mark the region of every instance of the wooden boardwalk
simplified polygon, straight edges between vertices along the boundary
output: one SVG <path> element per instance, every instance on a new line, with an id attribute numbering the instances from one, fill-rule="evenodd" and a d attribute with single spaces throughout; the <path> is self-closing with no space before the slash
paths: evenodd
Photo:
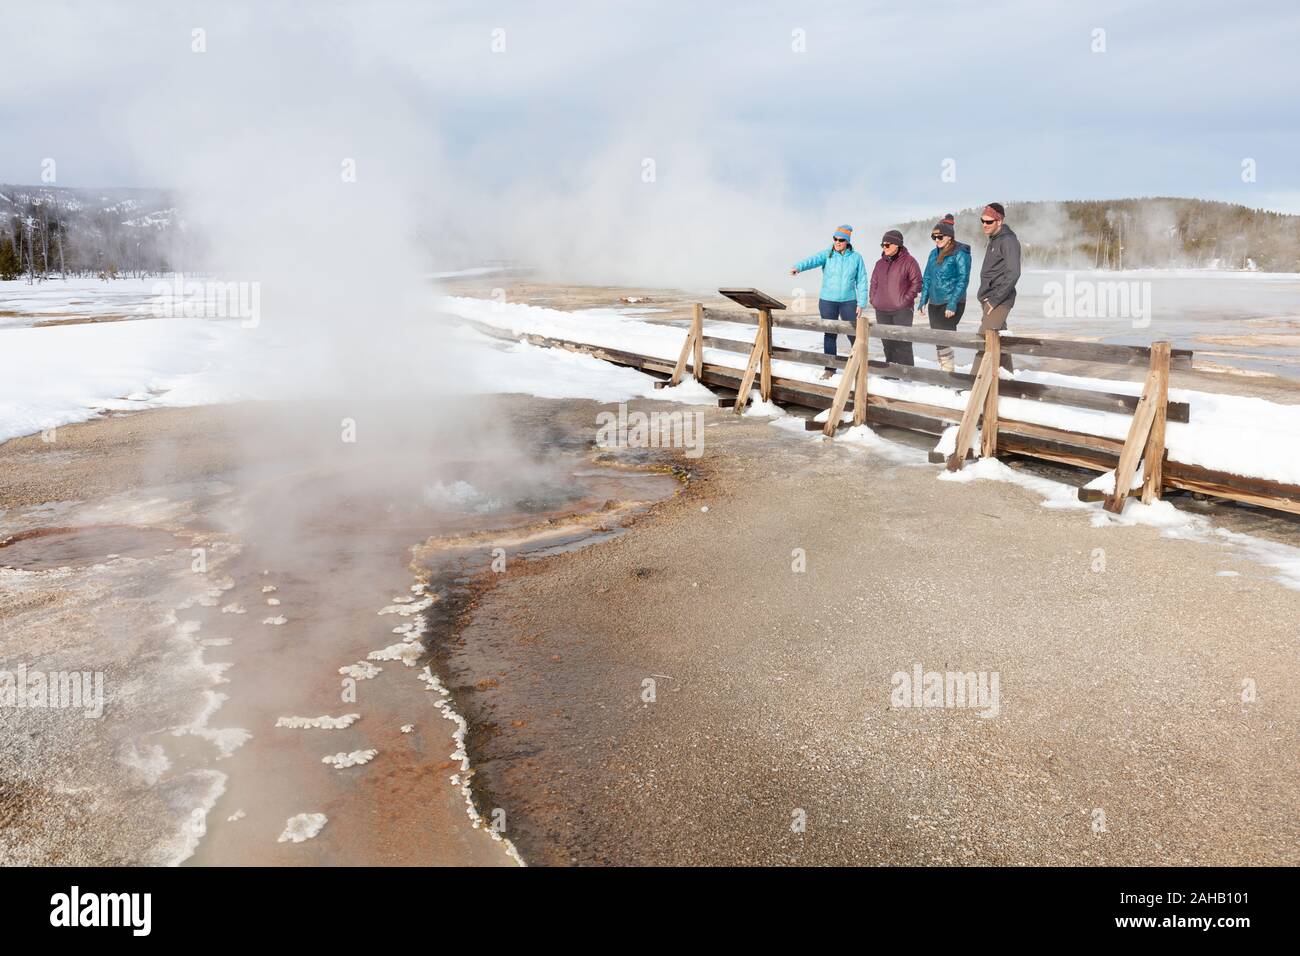
<path id="1" fill-rule="evenodd" d="M 1140 474 L 1140 497 L 1147 503 L 1159 499 L 1165 489 L 1183 490 L 1300 515 L 1300 486 L 1210 469 L 1169 458 L 1164 439 L 1166 422 L 1190 422 L 1189 404 L 1168 401 L 1170 369 L 1192 370 L 1193 353 L 1161 341 L 1140 347 L 1056 339 L 879 325 L 859 318 L 855 342 L 847 357 L 772 345 L 772 327 L 845 334 L 845 323 L 782 314 L 780 304 L 753 290 L 722 290 L 741 299 L 750 292 L 759 297 L 753 310 L 707 308 L 697 303 L 677 362 L 633 352 L 531 334 L 509 338 L 581 352 L 664 379 L 663 385 L 677 384 L 688 373 L 703 385 L 737 392 L 719 403 L 741 412 L 755 387 L 764 401 L 831 412 L 826 423 L 807 423 L 832 438 L 849 412 L 853 424 L 883 425 L 938 436 L 954 425 L 959 429 L 955 448 L 967 448 L 966 455 L 930 456 L 957 471 L 971 458 L 1014 454 L 1103 473 L 1116 471 L 1115 490 L 1106 496 L 1081 487 L 1081 500 L 1105 499 L 1107 510 L 1120 513 Z M 1126 366 L 1144 377 L 1141 395 L 1002 379 L 996 373 L 1002 352 L 1039 359 Z M 1125 440 L 1010 419 L 998 411 L 1001 397 L 1129 415 L 1132 421 Z M 870 338 L 971 349 L 979 354 L 976 375 L 867 359 Z M 961 410 L 871 393 L 871 377 L 949 388 L 964 404 Z M 773 359 L 821 367 L 830 364 L 845 370 L 837 387 L 773 375 L 770 365 Z M 753 341 L 704 335 L 705 321 L 755 326 Z M 704 347 L 747 355 L 743 369 L 704 362 L 703 358 Z M 479 329 L 497 336 L 509 333 L 477 323 Z"/>

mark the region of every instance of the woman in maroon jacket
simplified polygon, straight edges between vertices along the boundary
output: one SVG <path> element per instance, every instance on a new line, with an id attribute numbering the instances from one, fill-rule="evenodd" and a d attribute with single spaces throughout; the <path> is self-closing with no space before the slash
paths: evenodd
<path id="1" fill-rule="evenodd" d="M 869 286 L 869 303 L 875 310 L 877 324 L 912 326 L 913 321 L 913 307 L 922 287 L 922 273 L 918 264 L 903 244 L 903 235 L 897 230 L 888 230 L 881 239 L 882 255 L 874 267 Z M 912 342 L 884 339 L 883 343 L 886 361 L 897 364 L 914 365 Z"/>

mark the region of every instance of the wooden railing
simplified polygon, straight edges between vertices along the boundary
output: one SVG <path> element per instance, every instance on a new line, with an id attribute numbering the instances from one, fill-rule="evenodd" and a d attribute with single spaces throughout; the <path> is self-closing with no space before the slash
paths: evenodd
<path id="1" fill-rule="evenodd" d="M 1192 369 L 1192 352 L 1159 341 L 1149 346 L 1129 346 L 1005 335 L 990 331 L 972 333 L 870 323 L 865 312 L 853 325 L 854 343 L 848 356 L 772 345 L 772 327 L 848 335 L 847 323 L 756 310 L 716 309 L 698 305 L 670 382 L 679 382 L 693 356 L 695 369 L 701 369 L 703 346 L 749 354 L 733 406 L 742 412 L 757 376 L 762 400 L 772 399 L 772 359 L 843 369 L 843 375 L 833 395 L 823 432 L 832 438 L 850 406 L 854 426 L 865 423 L 873 403 L 900 414 L 883 416 L 886 424 L 898 424 L 929 416 L 950 424 L 953 410 L 870 395 L 869 376 L 941 386 L 968 393 L 963 411 L 958 419 L 955 451 L 947 457 L 947 468 L 960 471 L 971 454 L 976 429 L 980 429 L 980 457 L 996 457 L 1001 439 L 1023 453 L 1030 442 L 1038 445 L 1039 456 L 1080 463 L 1072 448 L 1115 454 L 1116 483 L 1104 507 L 1120 512 L 1139 463 L 1143 464 L 1142 500 L 1147 503 L 1161 496 L 1165 475 L 1165 422 L 1187 422 L 1191 413 L 1187 403 L 1168 401 L 1169 369 Z M 999 378 L 1001 352 L 1029 357 L 1147 368 L 1141 396 Z M 1127 439 L 1120 445 L 1108 437 L 1001 419 L 998 406 L 1001 396 L 1132 415 Z M 868 359 L 870 338 L 976 350 L 979 370 L 973 375 Z M 753 343 L 704 335 L 704 321 L 757 325 Z M 1041 455 L 1043 444 L 1054 442 L 1061 448 L 1058 455 Z"/>
<path id="2" fill-rule="evenodd" d="M 1116 470 L 1126 450 L 1149 463 L 1144 472 L 1143 493 L 1152 499 L 1171 487 L 1300 515 L 1300 486 L 1181 462 L 1154 451 L 1164 443 L 1160 407 L 1166 422 L 1189 422 L 1189 405 L 1167 400 L 1168 370 L 1191 370 L 1192 352 L 1169 348 L 1166 367 L 1162 343 L 1140 347 L 997 335 L 998 350 L 1041 359 L 1104 363 L 1142 373 L 1146 383 L 1140 396 L 994 377 L 997 398 L 1016 398 L 1133 416 L 1126 440 L 1010 419 L 999 409 L 995 428 L 984 427 L 993 445 L 979 450 L 1013 454 L 1100 472 Z M 845 369 L 853 357 L 773 345 L 772 327 L 845 334 L 845 324 L 781 314 L 775 321 L 745 310 L 707 308 L 697 304 L 678 361 L 602 346 L 528 333 L 516 334 L 470 320 L 463 320 L 489 335 L 571 350 L 662 377 L 661 386 L 680 382 L 687 369 L 704 385 L 737 390 L 737 398 L 720 403 L 742 411 L 757 378 L 763 398 L 813 409 L 829 409 L 835 405 L 839 388 L 771 373 L 771 360 Z M 951 426 L 960 427 L 973 407 L 982 418 L 989 404 L 988 392 L 976 402 L 974 375 L 861 359 L 862 379 L 852 378 L 853 392 L 842 408 L 851 406 L 856 420 L 938 436 Z M 981 334 L 869 324 L 861 343 L 871 338 L 949 345 L 988 353 L 989 341 Z M 967 395 L 961 410 L 867 392 L 867 376 L 942 386 Z M 760 326 L 753 341 L 704 335 L 703 320 Z M 750 356 L 745 369 L 704 361 L 704 347 Z M 840 416 L 832 415 L 828 424 L 808 422 L 813 428 L 835 430 Z M 1107 497 L 1081 487 L 1078 494 L 1083 501 Z M 1112 507 L 1122 506 L 1129 482 L 1116 481 L 1116 489 L 1125 488 Z M 986 354 L 980 368 L 999 364 Z"/>

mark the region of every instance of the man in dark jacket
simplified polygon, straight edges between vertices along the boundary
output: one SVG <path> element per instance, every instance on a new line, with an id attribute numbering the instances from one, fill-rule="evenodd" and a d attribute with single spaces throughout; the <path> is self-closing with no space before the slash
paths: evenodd
<path id="1" fill-rule="evenodd" d="M 897 230 L 888 230 L 881 239 L 882 254 L 875 266 L 869 283 L 869 303 L 875 310 L 876 323 L 881 324 L 912 326 L 914 302 L 922 287 L 922 274 L 919 265 L 903 245 L 903 235 Z M 899 364 L 914 365 L 912 342 L 884 339 L 883 344 L 886 361 Z"/>
<path id="2" fill-rule="evenodd" d="M 982 309 L 981 330 L 1004 330 L 1016 297 L 1016 285 L 1021 273 L 1021 250 L 1018 238 L 1006 224 L 1004 207 L 998 203 L 991 203 L 985 207 L 981 215 L 981 222 L 984 234 L 989 239 L 982 266 L 977 297 Z M 1013 368 L 1009 353 L 1001 352 L 1001 366 L 1010 372 Z M 981 357 L 977 355 L 972 371 L 973 375 L 978 372 Z"/>

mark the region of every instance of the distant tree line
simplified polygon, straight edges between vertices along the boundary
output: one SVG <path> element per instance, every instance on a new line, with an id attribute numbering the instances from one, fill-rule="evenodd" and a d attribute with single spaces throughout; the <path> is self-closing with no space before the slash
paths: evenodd
<path id="1" fill-rule="evenodd" d="M 1185 267 L 1300 272 L 1300 217 L 1221 202 L 1176 198 L 1140 198 L 1124 200 L 1006 203 L 1008 222 L 1020 238 L 1027 267 L 1117 269 Z M 160 190 L 75 188 L 0 184 L 0 279 L 38 279 L 53 276 L 143 276 L 174 271 L 200 271 L 204 238 L 185 226 L 169 194 Z M 981 249 L 978 207 L 956 212 L 958 238 Z M 944 209 L 931 219 L 905 224 L 903 230 L 914 250 L 929 248 L 929 231 Z"/>
<path id="2" fill-rule="evenodd" d="M 0 184 L 0 280 L 27 277 L 30 281 L 53 276 L 118 275 L 146 276 L 174 270 L 178 251 L 183 254 L 191 244 L 166 193 L 155 190 L 100 190 Z"/>
<path id="3" fill-rule="evenodd" d="M 1178 198 L 1139 198 L 1118 200 L 1006 203 L 1007 221 L 1021 240 L 1025 265 L 1036 268 L 1068 268 L 1121 269 L 1182 267 L 1300 273 L 1300 217 L 1223 202 Z M 979 249 L 984 242 L 979 223 L 980 207 L 957 212 L 957 237 Z M 910 223 L 903 229 L 914 247 L 925 248 L 927 242 L 919 239 L 935 224 L 929 220 Z"/>

